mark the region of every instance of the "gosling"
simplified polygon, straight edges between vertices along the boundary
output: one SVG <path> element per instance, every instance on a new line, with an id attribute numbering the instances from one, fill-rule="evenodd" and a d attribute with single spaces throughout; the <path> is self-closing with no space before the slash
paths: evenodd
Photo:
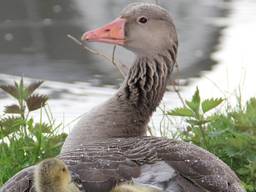
<path id="1" fill-rule="evenodd" d="M 71 175 L 67 167 L 64 162 L 56 158 L 50 158 L 52 159 L 47 159 L 38 164 L 37 168 L 35 169 L 34 176 L 35 186 L 36 192 L 80 192 L 80 191 L 74 183 L 72 183 L 71 179 Z"/>
<path id="2" fill-rule="evenodd" d="M 160 192 L 163 191 L 158 188 L 151 186 L 145 185 L 133 184 L 129 184 L 126 183 L 118 185 L 111 190 L 111 192 Z"/>

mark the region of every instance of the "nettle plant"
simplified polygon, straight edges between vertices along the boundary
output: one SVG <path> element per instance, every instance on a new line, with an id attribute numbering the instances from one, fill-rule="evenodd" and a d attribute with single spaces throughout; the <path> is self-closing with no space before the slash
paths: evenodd
<path id="1" fill-rule="evenodd" d="M 187 124 L 188 125 L 181 136 L 183 137 L 181 138 L 187 141 L 191 141 L 196 144 L 202 146 L 207 149 L 208 149 L 208 142 L 206 136 L 207 127 L 208 123 L 212 121 L 213 116 L 208 116 L 208 112 L 214 109 L 220 105 L 224 100 L 223 98 L 214 98 L 203 100 L 201 100 L 199 89 L 197 88 L 191 100 L 185 100 L 185 104 L 183 107 L 177 108 L 174 109 L 168 112 L 167 111 L 167 115 L 184 117 Z"/>
<path id="2" fill-rule="evenodd" d="M 49 109 L 45 107 L 49 98 L 45 95 L 34 93 L 42 85 L 42 81 L 35 82 L 25 86 L 22 78 L 19 82 L 15 82 L 14 85 L 1 85 L 0 88 L 1 89 L 12 97 L 15 103 L 5 106 L 3 114 L 0 118 L 0 186 L 16 173 L 20 170 L 28 166 L 33 165 L 45 158 L 56 156 L 59 152 L 62 145 L 67 135 L 64 133 L 60 133 L 60 124 L 56 126 Z M 31 112 L 39 111 L 39 122 L 35 122 Z M 47 118 L 46 122 L 43 122 L 43 116 L 44 114 Z"/>
<path id="3" fill-rule="evenodd" d="M 244 185 L 248 192 L 252 192 L 256 191 L 256 98 L 251 98 L 244 107 L 232 107 L 229 105 L 226 109 L 216 112 L 217 107 L 224 102 L 224 98 L 214 98 L 203 100 L 201 98 L 198 88 L 197 88 L 191 100 L 185 100 L 185 106 L 171 110 L 166 114 L 172 116 L 178 116 L 184 118 L 186 125 L 185 129 L 180 131 L 179 136 L 185 141 L 193 143 L 206 149 L 216 155 L 230 166 L 237 174 L 244 183 Z M 214 113 L 210 113 L 211 110 Z"/>

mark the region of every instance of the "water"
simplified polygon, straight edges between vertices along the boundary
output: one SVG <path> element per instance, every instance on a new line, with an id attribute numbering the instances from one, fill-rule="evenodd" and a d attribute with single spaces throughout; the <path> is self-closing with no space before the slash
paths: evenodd
<path id="1" fill-rule="evenodd" d="M 44 79 L 65 82 L 76 82 L 74 81 L 88 82 L 101 87 L 105 85 L 117 85 L 121 82 L 116 79 L 121 77 L 115 69 L 108 63 L 100 58 L 82 50 L 79 46 L 66 37 L 67 33 L 79 38 L 84 31 L 100 26 L 114 19 L 127 4 L 135 1 L 97 0 L 92 1 L 80 0 L 52 1 L 53 0 L 20 0 L 18 4 L 15 0 L 2 0 L 0 10 L 0 73 Z M 192 2 L 184 0 L 162 0 L 161 4 L 171 12 L 176 22 L 179 35 L 180 44 L 179 51 L 179 60 L 181 73 L 185 77 L 198 75 L 198 71 L 205 69 L 209 69 L 212 63 L 209 59 L 209 55 L 212 51 L 220 28 L 211 22 L 219 17 L 223 17 L 226 13 L 228 8 L 228 4 L 224 4 L 222 0 L 216 0 L 214 4 L 209 0 L 196 0 Z M 120 48 L 117 53 L 122 62 L 127 63 L 132 63 L 132 53 Z M 98 49 L 110 55 L 113 46 L 100 44 L 90 44 L 91 47 Z"/>
<path id="2" fill-rule="evenodd" d="M 243 103 L 250 97 L 256 96 L 256 88 L 254 84 L 256 79 L 255 74 L 256 60 L 255 56 L 256 44 L 251 42 L 256 42 L 256 1 L 252 0 L 236 0 L 231 5 L 231 9 L 230 16 L 224 20 L 219 20 L 220 23 L 226 23 L 227 27 L 221 31 L 220 42 L 217 47 L 218 51 L 211 54 L 211 58 L 215 60 L 218 64 L 214 66 L 211 71 L 206 71 L 201 73 L 201 78 L 193 81 L 189 87 L 188 90 L 197 86 L 201 88 L 205 97 L 214 96 L 220 96 L 229 98 L 232 103 L 240 93 L 241 94 Z"/>
<path id="3" fill-rule="evenodd" d="M 40 91 L 50 96 L 49 104 L 56 119 L 66 125 L 94 106 L 109 98 L 116 90 L 121 80 L 120 75 L 108 62 L 83 51 L 75 44 L 65 37 L 67 33 L 79 37 L 83 31 L 97 27 L 111 20 L 117 16 L 120 10 L 127 2 L 95 0 L 88 6 L 87 1 L 82 0 L 64 1 L 58 3 L 50 1 L 41 1 L 43 9 L 41 15 L 35 11 L 31 13 L 27 23 L 23 20 L 29 16 L 19 15 L 23 21 L 18 20 L 14 22 L 15 18 L 11 21 L 7 20 L 16 14 L 7 16 L 1 11 L 0 38 L 1 36 L 0 51 L 0 81 L 9 82 L 15 79 L 14 75 L 46 79 L 46 83 Z M 252 85 L 255 80 L 254 69 L 254 56 L 255 44 L 249 42 L 255 42 L 255 21 L 256 3 L 252 0 L 231 1 L 231 2 L 198 0 L 194 2 L 172 0 L 162 2 L 173 14 L 177 24 L 180 37 L 179 63 L 181 67 L 182 76 L 189 79 L 189 86 L 182 87 L 181 94 L 185 97 L 189 97 L 198 85 L 203 97 L 216 96 L 229 97 L 234 95 L 234 91 L 241 85 L 244 98 L 255 95 L 256 91 Z M 167 92 L 163 100 L 167 107 L 181 106 L 181 104 L 176 94 L 172 92 Z M 130 62 L 131 53 L 118 48 L 118 55 L 122 62 Z M 109 45 L 89 44 L 93 47 L 110 54 Z M 0 109 L 10 101 L 1 93 Z M 157 126 L 161 116 L 159 110 L 154 116 L 153 120 Z M 24 0 L 24 4 L 32 2 L 30 9 L 34 9 L 37 1 Z M 35 34 L 28 37 L 24 40 L 24 36 L 29 33 Z M 17 33 L 17 26 L 24 27 Z M 213 60 L 218 63 L 212 67 Z M 229 17 L 223 17 L 228 13 Z M 67 126 L 66 131 L 71 127 Z"/>

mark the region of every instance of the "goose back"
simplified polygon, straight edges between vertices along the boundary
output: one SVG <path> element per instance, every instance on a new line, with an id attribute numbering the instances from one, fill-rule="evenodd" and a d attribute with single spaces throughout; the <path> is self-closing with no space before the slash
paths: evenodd
<path id="1" fill-rule="evenodd" d="M 108 192 L 118 183 L 133 179 L 138 182 L 148 182 L 146 184 L 153 184 L 161 188 L 167 192 L 192 192 L 196 191 L 225 192 L 240 192 L 244 191 L 237 176 L 228 166 L 211 153 L 194 145 L 179 141 L 153 137 L 136 137 L 132 138 L 124 138 L 108 139 L 88 145 L 84 145 L 71 151 L 63 153 L 59 156 L 68 166 L 74 179 L 83 190 L 90 192 Z M 3 192 L 33 191 L 32 189 L 33 183 L 31 174 L 34 166 L 21 172 L 9 181 L 3 188 Z M 163 178 L 154 180 L 154 175 L 147 174 L 146 171 L 153 172 L 154 166 L 159 167 L 167 165 L 170 167 L 169 170 L 173 170 L 172 174 L 166 175 Z M 148 175 L 148 179 L 145 179 L 145 175 Z M 145 167 L 146 163 L 149 167 Z M 151 166 L 153 169 L 149 169 Z"/>

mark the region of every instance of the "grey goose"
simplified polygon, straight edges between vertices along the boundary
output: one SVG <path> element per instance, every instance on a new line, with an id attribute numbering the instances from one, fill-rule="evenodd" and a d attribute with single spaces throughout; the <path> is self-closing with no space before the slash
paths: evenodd
<path id="1" fill-rule="evenodd" d="M 201 148 L 186 142 L 164 138 L 146 136 L 146 128 L 151 116 L 163 97 L 167 83 L 176 61 L 178 42 L 175 26 L 172 19 L 166 10 L 158 5 L 146 3 L 132 3 L 123 10 L 120 17 L 105 26 L 86 33 L 82 36 L 82 41 L 94 41 L 114 44 L 122 46 L 133 52 L 136 56 L 135 62 L 126 73 L 125 79 L 119 90 L 108 100 L 84 115 L 71 132 L 66 140 L 59 156 L 68 166 L 71 172 L 73 181 L 79 185 L 81 191 L 94 192 L 108 192 L 119 183 L 131 180 L 136 183 L 155 186 L 166 192 L 239 192 L 244 191 L 239 179 L 233 171 L 223 162 L 214 155 Z M 34 191 L 32 176 L 34 167 L 30 167 L 21 171 L 13 177 L 3 186 L 2 191 L 7 192 L 23 192 Z"/>

